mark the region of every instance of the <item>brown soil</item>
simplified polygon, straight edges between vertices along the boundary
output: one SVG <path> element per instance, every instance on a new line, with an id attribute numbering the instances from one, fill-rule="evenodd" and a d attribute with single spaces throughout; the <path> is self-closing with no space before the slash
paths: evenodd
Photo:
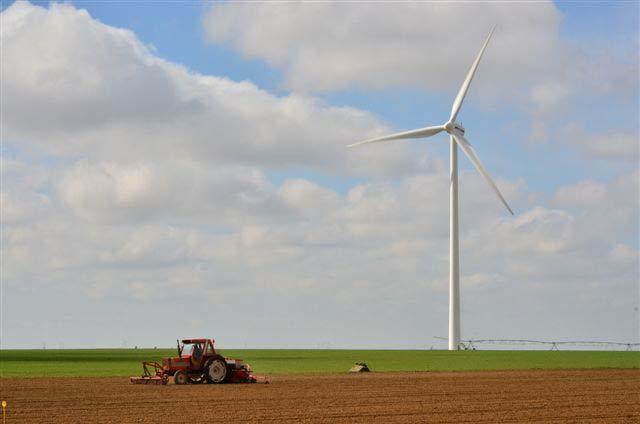
<path id="1" fill-rule="evenodd" d="M 640 370 L 562 370 L 558 371 L 523 371 L 428 373 L 377 373 L 350 375 L 280 376 L 270 378 L 270 384 L 160 386 L 131 385 L 127 378 L 41 378 L 0 380 L 1 398 L 8 400 L 6 423 L 86 423 L 90 422 L 119 423 L 282 422 L 335 423 L 406 422 L 518 422 L 573 422 L 640 423 Z"/>

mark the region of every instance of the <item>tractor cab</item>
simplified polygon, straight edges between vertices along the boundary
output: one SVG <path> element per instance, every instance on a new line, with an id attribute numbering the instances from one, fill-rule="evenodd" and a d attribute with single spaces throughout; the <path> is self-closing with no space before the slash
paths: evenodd
<path id="1" fill-rule="evenodd" d="M 200 368 L 208 358 L 210 358 L 216 354 L 213 344 L 214 344 L 214 340 L 210 339 L 184 339 L 182 342 L 178 341 L 178 358 L 189 359 L 193 367 Z"/>

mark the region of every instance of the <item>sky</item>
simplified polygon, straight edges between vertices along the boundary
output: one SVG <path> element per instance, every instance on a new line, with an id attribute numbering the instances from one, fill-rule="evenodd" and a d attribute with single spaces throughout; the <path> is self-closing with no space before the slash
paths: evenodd
<path id="1" fill-rule="evenodd" d="M 214 337 L 221 348 L 443 348 L 448 326 L 448 254 L 449 250 L 448 137 L 345 148 L 350 143 L 391 132 L 445 123 L 455 95 L 491 26 L 497 26 L 457 120 L 514 211 L 511 217 L 467 159 L 460 154 L 460 234 L 462 338 L 640 342 L 639 159 L 639 7 L 637 2 L 342 3 L 152 2 L 71 1 L 67 2 L 3 2 L 0 18 L 1 52 L 1 336 L 2 348 L 45 348 L 170 346 L 175 338 Z"/>

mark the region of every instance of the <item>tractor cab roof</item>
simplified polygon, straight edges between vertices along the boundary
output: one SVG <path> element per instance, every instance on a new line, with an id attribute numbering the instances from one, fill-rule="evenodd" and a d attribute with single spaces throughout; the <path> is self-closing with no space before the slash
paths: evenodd
<path id="1" fill-rule="evenodd" d="M 196 339 L 184 339 L 183 338 L 182 343 L 185 344 L 206 343 L 207 341 L 211 340 L 212 343 L 214 343 L 214 340 L 212 339 L 200 338 Z"/>

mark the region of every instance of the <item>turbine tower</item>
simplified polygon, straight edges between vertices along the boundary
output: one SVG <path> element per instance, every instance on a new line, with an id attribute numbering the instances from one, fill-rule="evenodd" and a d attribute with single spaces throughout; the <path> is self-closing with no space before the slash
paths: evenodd
<path id="1" fill-rule="evenodd" d="M 449 301 L 449 333 L 448 346 L 449 350 L 459 350 L 461 333 L 460 328 L 460 304 L 459 271 L 458 191 L 458 146 L 460 148 L 493 190 L 507 209 L 513 216 L 513 212 L 479 159 L 471 145 L 464 136 L 465 130 L 456 120 L 458 114 L 483 54 L 494 31 L 494 26 L 472 65 L 453 103 L 449 120 L 445 124 L 417 129 L 366 140 L 347 146 L 352 147 L 370 143 L 412 138 L 427 138 L 444 131 L 450 135 L 450 268 Z"/>

